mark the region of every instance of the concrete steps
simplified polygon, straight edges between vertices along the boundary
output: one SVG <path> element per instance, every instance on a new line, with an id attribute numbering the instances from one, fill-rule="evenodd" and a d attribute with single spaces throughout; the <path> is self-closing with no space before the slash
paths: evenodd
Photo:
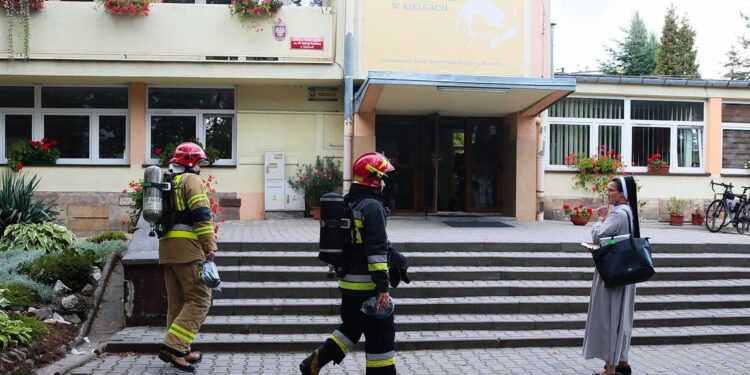
<path id="1" fill-rule="evenodd" d="M 590 257 L 578 244 L 441 243 L 437 244 L 397 244 L 410 259 L 412 283 L 392 290 L 396 303 L 397 347 L 402 350 L 523 346 L 560 346 L 581 345 L 594 267 Z M 256 243 L 220 244 L 222 251 L 217 258 L 222 279 L 222 292 L 215 293 L 210 313 L 193 347 L 197 350 L 216 351 L 310 351 L 322 342 L 339 323 L 339 293 L 335 282 L 326 276 L 327 268 L 318 261 L 315 243 L 260 244 Z M 652 280 L 638 285 L 633 338 L 633 344 L 669 344 L 750 341 L 750 245 L 711 245 L 659 244 L 653 246 L 657 274 Z M 107 351 L 155 352 L 165 332 L 164 327 L 130 327 L 111 338 Z"/>

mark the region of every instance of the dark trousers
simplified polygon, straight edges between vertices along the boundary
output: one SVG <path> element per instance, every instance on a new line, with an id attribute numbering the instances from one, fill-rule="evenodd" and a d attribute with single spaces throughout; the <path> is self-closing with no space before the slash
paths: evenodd
<path id="1" fill-rule="evenodd" d="M 331 360 L 338 364 L 343 360 L 346 355 L 360 339 L 364 332 L 365 336 L 366 368 L 366 375 L 396 375 L 395 358 L 395 328 L 393 314 L 383 319 L 377 319 L 360 312 L 362 304 L 370 297 L 343 296 L 340 310 L 342 322 L 320 349 L 321 362 L 325 363 Z"/>

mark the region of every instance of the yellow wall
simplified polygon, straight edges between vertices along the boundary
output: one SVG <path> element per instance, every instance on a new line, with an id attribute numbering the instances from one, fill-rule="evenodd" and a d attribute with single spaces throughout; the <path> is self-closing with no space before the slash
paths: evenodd
<path id="1" fill-rule="evenodd" d="M 525 76 L 525 64 L 530 44 L 541 43 L 541 38 L 528 34 L 527 21 L 528 17 L 542 17 L 528 14 L 530 2 L 536 3 L 541 0 L 512 0 L 496 1 L 474 0 L 439 0 L 416 2 L 386 1 L 368 0 L 360 3 L 359 78 L 365 78 L 368 71 L 386 71 L 488 75 Z"/>

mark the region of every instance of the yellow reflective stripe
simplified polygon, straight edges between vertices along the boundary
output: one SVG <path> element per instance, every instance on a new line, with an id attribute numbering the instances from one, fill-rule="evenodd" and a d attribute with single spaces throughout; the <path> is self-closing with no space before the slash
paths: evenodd
<path id="1" fill-rule="evenodd" d="M 354 219 L 354 227 L 355 225 L 354 234 L 354 243 L 358 244 L 362 244 L 363 243 L 363 239 L 361 233 L 360 228 L 363 228 L 363 224 L 362 220 Z"/>
<path id="2" fill-rule="evenodd" d="M 174 326 L 167 331 L 171 334 L 184 341 L 189 344 L 193 343 L 193 339 L 191 339 L 185 336 L 181 333 L 174 329 Z"/>
<path id="3" fill-rule="evenodd" d="M 330 336 L 330 339 L 334 341 L 339 347 L 344 354 L 344 355 L 348 354 L 349 350 L 349 348 L 338 338 L 334 336 Z"/>
<path id="4" fill-rule="evenodd" d="M 388 269 L 388 264 L 386 263 L 371 263 L 373 264 L 368 264 L 368 271 L 384 271 Z"/>
<path id="5" fill-rule="evenodd" d="M 177 330 L 187 336 L 193 339 L 195 338 L 195 334 L 181 326 L 175 323 L 173 323 L 171 327 Z"/>
<path id="6" fill-rule="evenodd" d="M 186 238 L 195 240 L 199 240 L 198 239 L 197 235 L 193 232 L 176 230 L 173 230 L 168 232 L 160 239 L 175 238 Z"/>
<path id="7" fill-rule="evenodd" d="M 354 282 L 350 282 L 339 279 L 338 286 L 343 289 L 356 290 L 364 291 L 369 290 L 375 290 L 375 284 L 371 282 L 358 283 Z"/>
<path id="8" fill-rule="evenodd" d="M 210 226 L 206 226 L 208 227 L 203 227 L 195 229 L 194 233 L 197 235 L 200 235 L 214 232 L 214 229 Z"/>
<path id="9" fill-rule="evenodd" d="M 199 194 L 192 196 L 188 201 L 188 206 L 192 209 L 195 204 L 200 201 L 204 201 L 202 200 L 208 201 L 207 195 L 205 194 Z"/>
<path id="10" fill-rule="evenodd" d="M 393 365 L 395 365 L 396 361 L 396 357 L 388 359 L 380 360 L 366 360 L 366 367 L 376 368 L 377 367 L 385 367 Z"/>
<path id="11" fill-rule="evenodd" d="M 379 177 L 381 177 L 385 174 L 374 167 L 370 165 L 367 165 L 366 168 L 369 171 L 376 174 Z"/>
<path id="12" fill-rule="evenodd" d="M 185 205 L 184 200 L 182 196 L 182 189 L 177 187 L 175 189 L 175 195 L 176 207 L 177 211 L 181 211 L 185 210 Z M 173 186 L 179 186 L 180 183 L 184 175 L 180 174 L 175 177 Z"/>

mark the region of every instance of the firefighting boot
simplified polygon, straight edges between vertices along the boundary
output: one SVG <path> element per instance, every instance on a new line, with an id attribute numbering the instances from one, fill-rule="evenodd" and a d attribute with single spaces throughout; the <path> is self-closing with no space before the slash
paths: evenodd
<path id="1" fill-rule="evenodd" d="M 302 375 L 318 375 L 321 367 L 319 363 L 319 358 L 320 356 L 319 349 L 316 349 L 315 351 L 303 360 L 300 364 L 300 370 Z"/>
<path id="2" fill-rule="evenodd" d="M 201 361 L 202 359 L 202 353 L 195 351 L 190 351 L 185 355 L 185 360 L 190 363 L 197 363 Z"/>
<path id="3" fill-rule="evenodd" d="M 195 372 L 195 366 L 188 362 L 186 359 L 187 352 L 181 352 L 163 344 L 162 343 L 158 356 L 158 358 L 165 362 L 170 363 L 179 370 L 187 372 Z"/>

